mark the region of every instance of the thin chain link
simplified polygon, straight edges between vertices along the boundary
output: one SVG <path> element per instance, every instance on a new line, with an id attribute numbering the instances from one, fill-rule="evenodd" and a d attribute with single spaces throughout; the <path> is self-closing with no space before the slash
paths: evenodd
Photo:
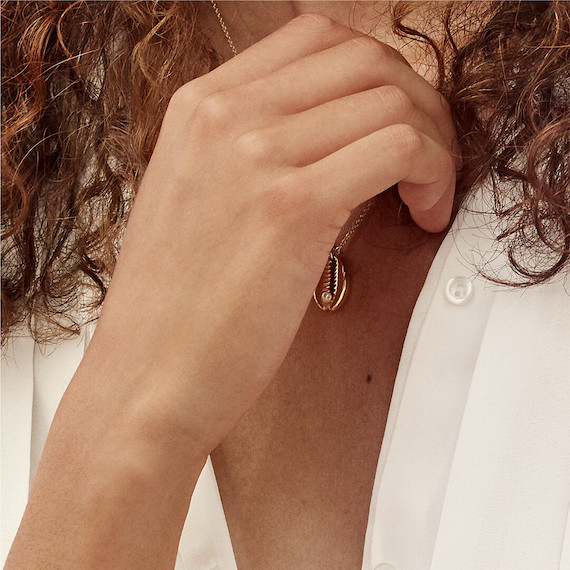
<path id="1" fill-rule="evenodd" d="M 368 202 L 349 230 L 344 236 L 340 242 L 332 248 L 334 253 L 339 254 L 343 251 L 342 250 L 357 230 L 361 224 L 368 215 L 374 204 L 372 199 L 368 201 Z"/>
<path id="2" fill-rule="evenodd" d="M 218 7 L 215 0 L 210 0 L 213 9 L 216 15 L 219 22 L 221 28 L 234 55 L 234 56 L 238 56 L 238 52 L 229 33 L 228 29 Z"/>
<path id="3" fill-rule="evenodd" d="M 338 245 L 333 246 L 332 252 L 338 255 L 342 252 L 342 250 L 357 230 L 369 213 L 373 206 L 373 200 L 369 200 L 365 207 L 355 221 L 349 230 L 344 236 Z M 239 54 L 234 44 L 228 29 L 215 0 L 210 0 L 210 2 L 219 22 L 221 28 L 234 55 L 235 56 Z"/>

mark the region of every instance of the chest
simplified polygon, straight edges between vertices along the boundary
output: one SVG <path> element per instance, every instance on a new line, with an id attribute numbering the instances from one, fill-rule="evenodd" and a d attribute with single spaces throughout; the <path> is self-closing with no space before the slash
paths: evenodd
<path id="1" fill-rule="evenodd" d="M 268 391 L 212 456 L 234 550 L 239 568 L 316 568 L 334 552 L 335 563 L 344 568 L 358 567 L 360 563 L 374 474 L 390 400 L 392 377 L 383 376 L 373 362 L 355 362 L 353 357 L 340 363 L 339 353 L 331 351 L 328 358 L 308 364 L 291 355 Z"/>
<path id="2" fill-rule="evenodd" d="M 361 567 L 371 494 L 394 383 L 409 319 L 425 275 L 415 269 L 404 287 L 399 276 L 385 272 L 386 264 L 381 267 L 354 267 L 351 296 L 340 314 L 323 313 L 311 305 L 284 363 L 266 392 L 213 454 L 212 459 L 239 569 L 268 568 L 318 568 L 325 559 L 330 566 L 349 569 Z M 404 271 L 400 264 L 394 271 Z M 391 286 L 397 280 L 400 287 Z"/>

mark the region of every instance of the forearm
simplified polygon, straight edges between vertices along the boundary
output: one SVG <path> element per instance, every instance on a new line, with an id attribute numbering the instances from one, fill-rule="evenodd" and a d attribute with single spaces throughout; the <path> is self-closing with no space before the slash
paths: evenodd
<path id="1" fill-rule="evenodd" d="M 159 423 L 143 399 L 143 389 L 137 397 L 125 378 L 100 377 L 95 364 L 85 363 L 76 373 L 55 416 L 22 522 L 6 564 L 5 569 L 31 569 L 52 567 L 80 569 L 95 568 L 173 568 L 179 540 L 192 492 L 207 456 L 201 447 L 190 438 Z"/>

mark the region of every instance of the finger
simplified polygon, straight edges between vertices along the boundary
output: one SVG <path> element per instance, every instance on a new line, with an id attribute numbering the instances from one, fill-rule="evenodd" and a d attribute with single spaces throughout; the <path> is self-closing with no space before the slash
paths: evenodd
<path id="1" fill-rule="evenodd" d="M 254 145 L 266 152 L 268 161 L 274 156 L 284 165 L 303 166 L 315 162 L 351 143 L 376 131 L 394 124 L 408 124 L 445 146 L 446 142 L 433 120 L 417 107 L 406 93 L 397 87 L 390 85 L 368 90 L 328 102 L 303 112 L 287 116 L 274 126 L 250 133 Z M 266 142 L 257 143 L 260 139 Z"/>
<path id="2" fill-rule="evenodd" d="M 449 223 L 452 211 L 455 192 L 456 172 L 453 170 L 447 188 L 437 202 L 430 208 L 426 210 L 422 210 L 417 208 L 410 209 L 411 217 L 418 226 L 431 233 L 437 233 L 446 229 Z M 402 182 L 398 184 L 398 190 L 403 202 L 407 204 L 413 200 L 413 196 L 419 193 L 429 191 L 425 186 Z"/>
<path id="3" fill-rule="evenodd" d="M 412 184 L 402 196 L 413 217 L 422 223 L 421 227 L 429 231 L 439 231 L 445 228 L 449 221 L 453 196 L 450 190 L 455 172 L 455 164 L 447 149 L 409 125 L 391 125 L 356 141 L 332 154 L 302 169 L 303 175 L 307 176 L 311 187 L 322 188 L 320 198 L 327 205 L 350 211 L 359 204 L 399 182 Z M 424 223 L 429 217 L 429 224 Z"/>
<path id="4" fill-rule="evenodd" d="M 317 14 L 303 14 L 294 19 L 206 75 L 199 78 L 204 85 L 216 90 L 224 90 L 244 84 L 265 76 L 297 60 L 326 49 L 361 35 L 323 15 Z"/>
<path id="5" fill-rule="evenodd" d="M 248 86 L 242 95 L 249 97 L 260 105 L 269 105 L 285 115 L 298 113 L 335 99 L 384 85 L 394 85 L 408 93 L 416 105 L 434 120 L 450 143 L 456 135 L 447 104 L 441 95 L 424 79 L 419 75 L 387 46 L 367 36 L 360 36 L 297 60 Z"/>

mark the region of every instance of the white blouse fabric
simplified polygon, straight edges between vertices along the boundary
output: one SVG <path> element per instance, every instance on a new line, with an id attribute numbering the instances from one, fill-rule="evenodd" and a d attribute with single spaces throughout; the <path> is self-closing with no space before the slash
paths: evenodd
<path id="1" fill-rule="evenodd" d="M 570 570 L 570 295 L 563 279 L 524 290 L 499 288 L 477 275 L 474 263 L 493 249 L 491 218 L 478 213 L 462 211 L 437 254 L 413 312 L 398 371 L 373 489 L 362 570 Z M 82 357 L 92 331 L 87 327 L 81 338 L 49 348 L 41 347 L 26 337 L 11 340 L 2 361 L 2 564 L 17 530 L 52 418 L 62 395 Z M 196 486 L 180 544 L 175 570 L 236 570 L 236 563 L 212 464 L 209 459 Z M 485 186 L 471 206 L 484 205 Z M 506 265 L 500 255 L 493 254 L 493 267 Z M 334 560 L 323 560 L 323 567 L 334 566 Z"/>

